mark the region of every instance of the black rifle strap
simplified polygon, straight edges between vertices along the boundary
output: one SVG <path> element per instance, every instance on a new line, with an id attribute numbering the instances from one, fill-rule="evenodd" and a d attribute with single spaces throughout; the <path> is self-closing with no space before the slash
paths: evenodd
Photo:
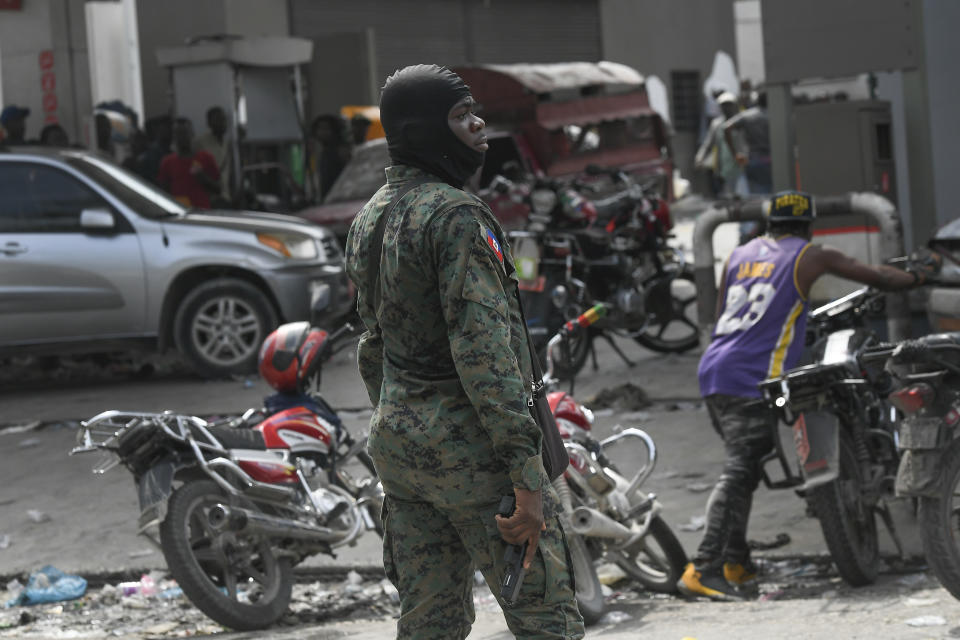
<path id="1" fill-rule="evenodd" d="M 380 291 L 379 278 L 382 255 L 383 239 L 386 223 L 390 215 L 406 194 L 419 185 L 435 181 L 427 178 L 422 177 L 411 180 L 400 189 L 391 202 L 381 215 L 376 224 L 370 247 L 368 271 L 368 290 L 370 297 L 370 302 L 374 316 L 376 319 L 379 306 Z"/>
<path id="2" fill-rule="evenodd" d="M 523 309 L 523 305 L 521 300 L 518 286 L 515 290 L 526 340 L 530 354 L 531 360 L 532 374 L 534 378 L 532 391 L 534 398 L 538 397 L 541 392 L 543 375 L 539 360 L 535 352 L 529 332 Z"/>

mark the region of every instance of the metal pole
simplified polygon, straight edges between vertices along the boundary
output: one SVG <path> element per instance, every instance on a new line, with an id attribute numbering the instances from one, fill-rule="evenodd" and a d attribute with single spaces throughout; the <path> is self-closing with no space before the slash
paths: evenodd
<path id="1" fill-rule="evenodd" d="M 785 83 L 769 84 L 766 89 L 768 105 L 772 182 L 773 192 L 796 188 L 795 157 L 795 140 L 793 118 L 793 103 L 790 83 Z"/>
<path id="2" fill-rule="evenodd" d="M 712 241 L 714 231 L 721 223 L 761 219 L 766 200 L 753 200 L 744 202 L 732 202 L 722 201 L 714 203 L 698 217 L 693 231 L 694 274 L 698 295 L 698 321 L 705 332 L 712 329 L 717 301 L 717 284 L 715 274 L 715 259 Z M 901 219 L 893 204 L 885 198 L 875 193 L 850 193 L 844 196 L 817 198 L 817 216 L 822 217 L 854 213 L 868 215 L 880 229 L 879 245 L 881 261 L 905 254 Z M 910 313 L 906 292 L 888 292 L 886 300 L 888 339 L 899 340 L 909 337 Z"/>
<path id="3" fill-rule="evenodd" d="M 237 66 L 231 64 L 231 69 L 233 73 L 233 89 L 230 104 L 231 147 L 230 152 L 232 156 L 231 169 L 232 186 L 230 185 L 231 206 L 235 207 L 239 204 L 241 208 L 246 208 L 246 202 L 243 196 L 243 172 L 241 164 L 240 144 L 241 146 L 238 103 L 242 94 L 240 72 Z"/>
<path id="4" fill-rule="evenodd" d="M 693 234 L 694 274 L 698 300 L 698 321 L 705 330 L 710 328 L 714 322 L 717 300 L 717 287 L 715 271 L 715 259 L 712 240 L 713 233 L 720 224 L 731 222 L 762 220 L 762 208 L 765 200 L 750 200 L 748 201 L 717 201 L 697 217 Z"/>

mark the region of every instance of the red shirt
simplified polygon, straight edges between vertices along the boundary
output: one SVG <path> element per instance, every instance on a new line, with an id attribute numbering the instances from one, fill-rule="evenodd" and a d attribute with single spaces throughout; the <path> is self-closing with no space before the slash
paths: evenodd
<path id="1" fill-rule="evenodd" d="M 158 175 L 158 183 L 169 191 L 174 198 L 186 206 L 202 209 L 210 209 L 210 193 L 197 179 L 191 172 L 191 168 L 196 164 L 212 180 L 216 181 L 220 179 L 219 170 L 213 156 L 208 152 L 200 150 L 195 152 L 192 156 L 182 156 L 176 153 L 166 155 L 161 162 Z"/>

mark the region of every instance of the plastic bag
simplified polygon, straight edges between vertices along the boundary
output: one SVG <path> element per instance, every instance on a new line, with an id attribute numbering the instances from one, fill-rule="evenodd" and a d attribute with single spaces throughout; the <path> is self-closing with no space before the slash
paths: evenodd
<path id="1" fill-rule="evenodd" d="M 6 603 L 6 607 L 38 604 L 76 599 L 84 595 L 88 582 L 80 576 L 66 574 L 53 566 L 48 565 L 30 575 L 27 585 L 16 597 Z"/>

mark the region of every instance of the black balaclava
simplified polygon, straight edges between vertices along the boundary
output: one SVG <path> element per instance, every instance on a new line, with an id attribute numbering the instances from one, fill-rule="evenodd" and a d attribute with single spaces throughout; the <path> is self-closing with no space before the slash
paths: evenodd
<path id="1" fill-rule="evenodd" d="M 417 167 L 434 175 L 459 189 L 483 163 L 484 154 L 461 141 L 448 125 L 448 112 L 457 102 L 470 95 L 469 88 L 458 75 L 447 68 L 434 65 L 413 65 L 402 69 L 387 78 L 380 97 L 380 115 L 387 139 L 389 153 L 394 164 L 403 164 Z"/>

